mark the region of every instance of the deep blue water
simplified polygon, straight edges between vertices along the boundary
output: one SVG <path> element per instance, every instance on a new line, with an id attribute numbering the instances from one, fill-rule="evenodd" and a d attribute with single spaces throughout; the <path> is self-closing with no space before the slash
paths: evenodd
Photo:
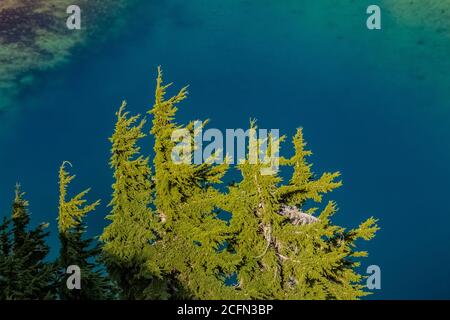
<path id="1" fill-rule="evenodd" d="M 102 198 L 103 206 L 88 219 L 90 234 L 99 234 L 103 228 L 112 180 L 108 162 L 110 145 L 108 139 L 112 132 L 115 118 L 114 114 L 123 99 L 128 101 L 130 111 L 143 114 L 152 106 L 156 66 L 163 65 L 166 80 L 173 82 L 177 88 L 189 84 L 190 97 L 182 106 L 178 116 L 180 121 L 211 118 L 211 128 L 248 128 L 249 118 L 256 118 L 261 128 L 280 128 L 282 134 L 292 135 L 297 127 L 302 126 L 309 146 L 314 152 L 312 159 L 317 173 L 340 170 L 343 176 L 344 186 L 327 198 L 337 201 L 340 209 L 335 219 L 337 223 L 351 227 L 373 215 L 380 219 L 381 230 L 375 239 L 360 246 L 371 253 L 362 266 L 378 264 L 382 271 L 382 288 L 370 298 L 450 298 L 450 209 L 447 201 L 450 189 L 450 117 L 449 69 L 446 61 L 441 60 L 449 51 L 449 35 L 436 35 L 427 29 L 410 26 L 388 12 L 383 17 L 383 31 L 368 31 L 365 27 L 365 9 L 370 1 L 346 2 L 341 7 L 331 8 L 329 0 L 322 5 L 299 1 L 232 1 L 168 0 L 163 4 L 145 3 L 133 12 L 123 33 L 107 42 L 81 51 L 66 65 L 38 76 L 39 81 L 22 92 L 11 109 L 0 115 L 0 213 L 8 215 L 15 182 L 20 181 L 30 201 L 34 224 L 43 220 L 51 222 L 53 255 L 56 255 L 57 175 L 62 160 L 72 161 L 77 178 L 72 190 L 92 187 L 90 199 Z M 290 143 L 285 143 L 281 149 L 282 155 L 290 152 Z M 147 141 L 145 150 L 150 154 L 151 142 Z"/>

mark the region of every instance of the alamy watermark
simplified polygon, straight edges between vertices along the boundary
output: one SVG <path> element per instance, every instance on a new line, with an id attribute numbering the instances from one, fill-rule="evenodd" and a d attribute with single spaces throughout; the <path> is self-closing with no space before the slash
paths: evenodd
<path id="1" fill-rule="evenodd" d="M 366 27 L 370 30 L 381 30 L 381 8 L 377 5 L 369 5 L 366 10 L 366 14 L 369 15 L 366 21 Z M 81 30 L 81 8 L 77 5 L 73 4 L 67 7 L 66 12 L 69 15 L 66 21 L 66 25 L 69 30 Z"/>
<path id="2" fill-rule="evenodd" d="M 71 265 L 66 269 L 66 274 L 70 274 L 66 281 L 66 285 L 69 290 L 81 290 L 81 270 L 79 266 L 75 265 Z"/>
<path id="3" fill-rule="evenodd" d="M 279 129 L 258 129 L 252 126 L 248 130 L 240 129 L 226 129 L 224 135 L 221 130 L 214 128 L 203 130 L 204 126 L 203 121 L 195 121 L 192 131 L 186 128 L 174 130 L 172 134 L 171 139 L 175 144 L 172 150 L 171 159 L 176 164 L 200 164 L 204 163 L 219 164 L 227 163 L 230 164 L 242 164 L 247 163 L 261 166 L 260 171 L 262 175 L 272 175 L 277 173 L 279 169 L 279 148 L 280 140 Z"/>
<path id="4" fill-rule="evenodd" d="M 381 290 L 381 268 L 377 265 L 371 265 L 367 267 L 366 272 L 368 275 L 366 282 L 367 289 L 372 290 Z M 66 273 L 71 275 L 67 278 L 66 285 L 69 290 L 81 290 L 81 270 L 79 266 L 75 265 L 71 265 L 67 268 Z"/>
<path id="5" fill-rule="evenodd" d="M 71 5 L 67 7 L 66 12 L 69 15 L 66 21 L 66 25 L 69 30 L 80 30 L 81 28 L 81 8 L 77 5 Z"/>
<path id="6" fill-rule="evenodd" d="M 366 13 L 370 15 L 367 19 L 366 24 L 368 29 L 371 30 L 381 30 L 381 10 L 379 6 L 377 5 L 371 5 L 367 8 Z"/>
<path id="7" fill-rule="evenodd" d="M 366 272 L 366 273 L 370 275 L 368 276 L 366 281 L 366 285 L 369 290 L 380 290 L 381 288 L 381 268 L 377 265 L 371 265 L 367 267 Z"/>

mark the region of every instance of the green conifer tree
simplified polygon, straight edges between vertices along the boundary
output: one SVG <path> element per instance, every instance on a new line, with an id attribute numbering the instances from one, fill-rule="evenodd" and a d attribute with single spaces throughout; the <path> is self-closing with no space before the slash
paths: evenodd
<path id="1" fill-rule="evenodd" d="M 106 218 L 112 221 L 105 229 L 101 237 L 105 262 L 110 275 L 118 284 L 122 291 L 122 299 L 164 298 L 166 293 L 164 281 L 160 280 L 161 276 L 158 271 L 153 268 L 151 275 L 143 265 L 150 259 L 149 250 L 151 243 L 155 241 L 155 232 L 153 221 L 155 216 L 150 207 L 151 203 L 151 172 L 148 163 L 149 159 L 139 155 L 141 149 L 136 143 L 146 135 L 141 131 L 145 123 L 145 119 L 140 120 L 140 115 L 128 117 L 128 112 L 125 112 L 126 103 L 124 102 L 117 114 L 117 120 L 114 133 L 110 140 L 112 144 L 110 165 L 114 172 L 114 179 L 112 199 L 110 203 L 112 213 Z"/>
<path id="2" fill-rule="evenodd" d="M 60 244 L 61 242 L 60 255 L 58 261 L 59 273 L 57 291 L 59 299 L 66 300 L 101 300 L 110 299 L 115 297 L 114 287 L 99 263 L 99 258 L 101 251 L 99 246 L 94 239 L 85 237 L 86 227 L 83 219 L 89 213 L 95 210 L 100 203 L 99 200 L 91 204 L 86 204 L 85 197 L 91 189 L 85 190 L 67 201 L 68 188 L 75 176 L 69 174 L 66 170 L 66 166 L 70 162 L 64 162 L 61 166 L 59 172 L 59 206 L 58 225 Z M 81 289 L 68 289 L 66 283 L 68 275 L 66 273 L 67 268 L 72 265 L 79 266 L 81 273 Z"/>
<path id="3" fill-rule="evenodd" d="M 53 264 L 46 261 L 46 258 L 49 252 L 49 248 L 45 242 L 45 238 L 49 235 L 46 231 L 48 224 L 43 223 L 33 230 L 29 230 L 30 216 L 28 209 L 29 205 L 20 189 L 20 185 L 16 186 L 11 219 L 12 225 L 10 229 L 10 220 L 5 220 L 2 224 L 0 234 L 2 250 L 2 257 L 0 261 L 0 265 L 1 275 L 0 279 L 1 287 L 1 299 L 22 300 L 31 300 L 52 299 L 54 296 L 52 288 L 55 268 Z"/>
<path id="4" fill-rule="evenodd" d="M 355 272 L 358 262 L 354 259 L 367 253 L 354 251 L 354 243 L 358 238 L 371 239 L 377 229 L 374 218 L 369 219 L 356 229 L 348 231 L 332 224 L 329 218 L 335 211 L 335 204 L 330 201 L 318 218 L 312 215 L 318 208 L 305 209 L 311 201 L 322 202 L 322 195 L 340 186 L 339 173 L 326 173 L 317 179 L 305 159 L 311 153 L 304 149 L 302 130 L 294 138 L 295 155 L 289 159 L 282 159 L 282 165 L 293 167 L 292 179 L 283 186 L 281 176 L 263 174 L 267 161 L 254 164 L 246 163 L 239 165 L 243 178 L 241 182 L 231 187 L 228 193 L 222 195 L 215 187 L 220 184 L 228 166 L 224 164 L 216 166 L 209 163 L 195 165 L 188 162 L 174 163 L 171 156 L 177 142 L 172 140 L 174 131 L 182 128 L 193 134 L 193 122 L 183 127 L 174 121 L 177 110 L 177 104 L 186 98 L 187 92 L 185 87 L 175 96 L 165 100 L 166 91 L 170 85 L 163 85 L 162 72 L 158 69 L 155 103 L 151 112 L 154 117 L 151 133 L 155 136 L 154 157 L 155 206 L 160 220 L 157 240 L 151 247 L 151 260 L 146 263 L 149 268 L 165 274 L 173 297 L 206 299 L 235 298 L 313 299 L 342 299 L 357 298 L 366 294 L 361 283 L 362 277 Z M 232 213 L 231 227 L 216 217 L 216 209 L 223 209 Z M 248 159 L 255 154 L 259 155 L 259 145 L 264 143 L 251 136 L 257 142 L 250 145 Z M 224 279 L 237 271 L 238 286 L 226 286 Z M 280 144 L 281 140 L 270 140 L 268 152 L 274 147 L 270 143 Z"/>
<path id="5" fill-rule="evenodd" d="M 164 85 L 162 71 L 158 67 L 158 74 L 156 83 L 155 102 L 150 112 L 153 116 L 153 125 L 151 131 L 154 137 L 155 203 L 161 226 L 160 236 L 158 240 L 152 247 L 152 254 L 155 258 L 148 262 L 149 269 L 162 270 L 169 280 L 169 289 L 173 298 L 213 299 L 233 297 L 233 289 L 225 285 L 225 279 L 233 270 L 233 256 L 226 250 L 219 250 L 227 242 L 229 237 L 226 222 L 217 217 L 217 205 L 221 196 L 215 187 L 221 180 L 226 171 L 228 166 L 224 164 L 215 166 L 208 162 L 198 165 L 189 162 L 175 163 L 172 159 L 172 152 L 176 144 L 171 138 L 175 130 L 184 129 L 190 133 L 194 134 L 194 123 L 192 122 L 185 126 L 177 124 L 174 120 L 177 109 L 177 104 L 186 99 L 187 95 L 186 87 L 169 99 L 165 99 L 166 91 L 172 84 Z"/>
<path id="6" fill-rule="evenodd" d="M 255 163 L 247 161 L 238 165 L 243 180 L 229 186 L 228 191 L 218 191 L 228 167 L 227 163 L 216 165 L 209 161 L 199 165 L 189 162 L 175 163 L 172 158 L 177 142 L 172 139 L 176 130 L 183 129 L 189 133 L 189 144 L 195 149 L 194 136 L 196 132 L 194 122 L 180 126 L 175 120 L 177 105 L 187 98 L 187 88 L 183 89 L 167 100 L 165 96 L 170 85 L 163 84 L 162 70 L 158 68 L 154 105 L 150 112 L 153 116 L 151 133 L 154 137 L 154 176 L 152 177 L 148 159 L 140 154 L 139 141 L 146 136 L 143 131 L 146 121 L 139 116 L 129 116 L 124 102 L 117 113 L 117 120 L 114 133 L 110 139 L 112 144 L 110 166 L 115 171 L 110 214 L 106 217 L 111 221 L 101 236 L 103 261 L 111 278 L 120 287 L 122 299 L 357 299 L 367 294 L 362 283 L 363 277 L 356 272 L 360 258 L 368 254 L 363 251 L 357 251 L 355 243 L 358 239 L 371 240 L 378 229 L 375 218 L 369 218 L 354 229 L 349 230 L 333 224 L 331 219 L 338 206 L 330 201 L 322 207 L 323 196 L 342 185 L 339 172 L 315 175 L 307 159 L 312 153 L 306 149 L 302 129 L 298 130 L 293 140 L 295 152 L 291 158 L 281 158 L 280 164 L 293 172 L 286 183 L 279 172 L 267 173 L 267 159 L 283 138 L 269 141 L 266 153 L 260 158 L 259 146 L 265 142 L 255 137 L 256 127 L 252 121 L 247 159 L 262 160 Z M 85 238 L 86 227 L 82 219 L 99 205 L 99 201 L 87 205 L 85 198 L 89 188 L 67 201 L 67 188 L 74 177 L 67 173 L 64 162 L 60 169 L 60 197 L 58 223 L 61 251 L 56 266 L 60 269 L 55 274 L 55 264 L 45 262 L 49 249 L 45 242 L 47 223 L 29 231 L 30 216 L 24 195 L 17 186 L 11 219 L 5 219 L 0 226 L 0 299 L 102 299 L 115 297 L 113 287 L 95 260 L 100 251 L 93 239 Z M 77 264 L 82 270 L 82 291 L 67 290 L 64 282 L 66 267 Z M 217 214 L 221 209 L 232 213 L 231 221 L 222 221 Z M 234 275 L 238 282 L 232 286 L 229 280 Z"/>
<path id="7" fill-rule="evenodd" d="M 367 240 L 371 239 L 378 228 L 375 219 L 370 218 L 355 229 L 347 230 L 331 223 L 330 218 L 336 211 L 336 205 L 329 201 L 318 217 L 312 215 L 318 208 L 308 206 L 313 202 L 320 203 L 324 194 L 341 186 L 341 181 L 337 181 L 339 173 L 325 173 L 317 179 L 306 159 L 312 153 L 305 148 L 302 131 L 300 128 L 293 140 L 295 153 L 291 159 L 281 159 L 281 164 L 293 168 L 293 175 L 287 184 L 283 184 L 280 175 L 261 175 L 263 164 L 252 165 L 247 162 L 238 166 L 242 175 L 242 182 L 230 188 L 225 207 L 233 214 L 231 227 L 235 236 L 231 245 L 241 260 L 238 266 L 238 288 L 247 298 L 256 299 L 354 299 L 366 295 L 361 283 L 362 277 L 354 271 L 358 264 L 356 257 L 366 256 L 366 252 L 355 251 L 355 241 L 360 238 Z"/>
<path id="8" fill-rule="evenodd" d="M 4 257 L 8 256 L 11 251 L 12 245 L 10 237 L 11 235 L 10 225 L 11 221 L 6 217 L 4 217 L 2 222 L 0 225 L 0 251 L 1 257 Z"/>

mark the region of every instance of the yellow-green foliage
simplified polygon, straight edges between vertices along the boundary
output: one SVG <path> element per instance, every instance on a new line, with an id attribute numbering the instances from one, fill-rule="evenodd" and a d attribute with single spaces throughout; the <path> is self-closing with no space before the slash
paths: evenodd
<path id="1" fill-rule="evenodd" d="M 105 242 L 104 249 L 107 253 L 115 256 L 122 261 L 132 262 L 136 259 L 141 259 L 143 249 L 149 242 L 151 238 L 150 224 L 153 215 L 149 207 L 151 200 L 151 192 L 150 169 L 148 163 L 148 158 L 138 155 L 140 149 L 137 145 L 137 141 L 146 135 L 141 131 L 146 120 L 142 120 L 137 124 L 140 116 L 127 117 L 129 113 L 125 112 L 125 101 L 117 114 L 118 118 L 114 135 L 110 139 L 113 145 L 110 165 L 114 170 L 113 197 L 110 204 L 112 211 L 108 217 L 113 223 L 105 229 L 101 239 Z M 122 237 L 120 233 L 126 231 L 127 237 Z"/>
<path id="2" fill-rule="evenodd" d="M 60 196 L 59 203 L 59 212 L 58 221 L 60 245 L 61 243 L 60 254 L 56 265 L 58 269 L 55 289 L 58 299 L 65 300 L 82 300 L 111 299 L 115 297 L 115 292 L 114 287 L 102 268 L 97 265 L 100 248 L 94 239 L 85 237 L 86 228 L 83 219 L 88 213 L 94 211 L 100 203 L 100 200 L 90 204 L 84 199 L 90 189 L 84 191 L 67 200 L 69 186 L 75 177 L 66 171 L 66 166 L 70 162 L 65 162 L 60 166 L 59 177 Z M 69 290 L 66 285 L 67 277 L 66 270 L 70 265 L 75 265 L 79 267 L 81 271 L 81 282 L 82 290 Z"/>
<path id="3" fill-rule="evenodd" d="M 178 94 L 168 99 L 164 98 L 169 85 L 163 85 L 162 72 L 158 68 L 158 73 L 155 100 L 151 113 L 154 117 L 152 130 L 155 140 L 154 148 L 155 154 L 154 162 L 155 204 L 160 220 L 160 239 L 152 246 L 153 258 L 148 262 L 148 266 L 153 269 L 160 269 L 169 276 L 169 280 L 172 287 L 177 287 L 175 295 L 184 298 L 199 298 L 207 299 L 222 298 L 230 296 L 232 288 L 225 286 L 223 279 L 224 274 L 232 271 L 231 265 L 232 259 L 231 254 L 224 252 L 218 252 L 219 247 L 228 239 L 226 222 L 218 219 L 215 210 L 219 193 L 213 186 L 220 181 L 226 171 L 227 165 L 214 166 L 210 164 L 193 165 L 189 164 L 174 164 L 171 158 L 171 153 L 175 144 L 171 139 L 172 131 L 184 127 L 173 122 L 177 109 L 176 105 L 185 99 L 187 94 L 185 87 Z M 192 132 L 192 122 L 185 127 Z"/>
<path id="4" fill-rule="evenodd" d="M 126 104 L 124 101 L 117 115 L 117 120 L 114 133 L 110 140 L 112 144 L 110 165 L 114 172 L 113 196 L 110 203 L 111 211 L 107 218 L 112 222 L 106 227 L 100 239 L 103 243 L 103 250 L 108 270 L 113 279 L 118 282 L 124 291 L 124 298 L 143 298 L 140 288 L 147 283 L 141 277 L 151 279 L 143 275 L 142 265 L 147 259 L 147 252 L 150 242 L 155 238 L 151 228 L 154 215 L 150 209 L 151 199 L 151 173 L 148 163 L 149 159 L 139 155 L 140 148 L 137 144 L 139 139 L 146 137 L 142 130 L 146 119 L 140 120 L 140 115 L 128 117 L 129 113 L 125 111 Z"/>
<path id="5" fill-rule="evenodd" d="M 70 163 L 66 161 L 61 166 L 59 172 L 59 205 L 58 226 L 60 234 L 66 234 L 69 230 L 78 226 L 81 222 L 84 216 L 88 213 L 95 210 L 96 207 L 100 204 L 100 200 L 86 206 L 87 201 L 83 198 L 89 193 L 90 189 L 86 189 L 68 201 L 66 200 L 67 194 L 67 189 L 69 185 L 75 177 L 75 175 L 71 175 L 66 171 L 65 166 Z"/>
<path id="6" fill-rule="evenodd" d="M 111 166 L 114 170 L 112 210 L 108 218 L 111 222 L 102 235 L 107 266 L 112 276 L 120 285 L 128 298 L 266 299 L 355 299 L 366 294 L 361 283 L 362 277 L 354 270 L 358 265 L 357 258 L 367 254 L 355 250 L 355 241 L 360 238 L 370 240 L 377 230 L 376 219 L 370 218 L 355 229 L 348 230 L 332 224 L 330 219 L 336 210 L 336 203 L 327 202 L 318 216 L 312 216 L 320 208 L 311 205 L 322 202 L 323 196 L 342 185 L 339 172 L 323 174 L 317 178 L 306 158 L 312 154 L 306 148 L 301 128 L 292 140 L 295 153 L 290 159 L 280 158 L 281 167 L 291 167 L 292 175 L 286 184 L 278 174 L 264 175 L 265 162 L 252 164 L 248 161 L 238 165 L 243 180 L 223 191 L 219 187 L 229 165 L 174 163 L 171 156 L 175 143 L 171 138 L 175 129 L 185 129 L 194 133 L 193 121 L 186 125 L 176 124 L 177 105 L 188 97 L 185 87 L 172 97 L 166 99 L 166 93 L 170 85 L 163 84 L 162 70 L 158 69 L 154 106 L 149 113 L 153 116 L 151 133 L 154 137 L 154 173 L 152 177 L 147 159 L 141 155 L 138 140 L 145 137 L 143 130 L 145 123 L 139 116 L 130 117 L 124 112 L 125 104 L 120 108 L 114 134 L 111 139 L 112 145 Z M 253 137 L 247 157 L 256 154 L 254 149 L 264 142 Z M 232 213 L 231 221 L 224 221 L 217 216 L 220 209 Z M 239 282 L 234 285 L 226 284 L 227 279 L 234 274 Z M 283 141 L 283 137 L 268 144 L 268 151 Z M 143 284 L 143 276 L 148 284 Z"/>
<path id="7" fill-rule="evenodd" d="M 316 179 L 306 158 L 312 153 L 305 149 L 302 131 L 300 128 L 293 141 L 295 153 L 291 159 L 281 159 L 281 165 L 293 167 L 293 173 L 288 184 L 283 185 L 281 178 L 275 175 L 261 175 L 259 165 L 244 164 L 239 166 L 243 178 L 241 182 L 235 186 L 231 187 L 226 197 L 225 208 L 233 214 L 231 226 L 235 235 L 232 245 L 240 261 L 237 268 L 239 287 L 247 298 L 276 299 L 354 299 L 366 295 L 360 282 L 362 277 L 353 270 L 358 264 L 351 258 L 365 255 L 365 252 L 354 252 L 354 241 L 359 238 L 371 239 L 377 229 L 374 218 L 365 221 L 358 229 L 348 231 L 331 223 L 330 218 L 336 211 L 336 206 L 332 201 L 328 203 L 314 222 L 296 225 L 291 218 L 281 214 L 286 205 L 292 206 L 301 214 L 313 214 L 318 208 L 314 207 L 308 208 L 307 203 L 322 201 L 322 195 L 341 186 L 341 182 L 337 181 L 339 173 L 325 173 Z"/>
<path id="8" fill-rule="evenodd" d="M 30 203 L 26 200 L 24 198 L 25 193 L 21 192 L 21 189 L 20 184 L 16 184 L 15 191 L 15 195 L 13 204 L 12 219 L 16 219 L 17 220 L 25 218 L 25 219 L 29 219 L 27 212 L 29 204 Z"/>

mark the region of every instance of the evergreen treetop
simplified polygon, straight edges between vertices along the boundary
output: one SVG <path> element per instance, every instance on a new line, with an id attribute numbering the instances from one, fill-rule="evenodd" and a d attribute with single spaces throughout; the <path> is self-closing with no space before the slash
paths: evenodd
<path id="1" fill-rule="evenodd" d="M 309 207 L 312 202 L 320 203 L 325 194 L 341 186 L 341 181 L 337 181 L 339 173 L 324 173 L 318 179 L 312 171 L 312 166 L 306 159 L 312 154 L 305 147 L 302 130 L 299 129 L 293 140 L 295 153 L 290 159 L 281 159 L 281 164 L 293 168 L 293 173 L 288 183 L 284 185 L 279 175 L 261 175 L 260 165 L 243 164 L 239 166 L 242 176 L 242 181 L 229 189 L 225 206 L 233 215 L 231 226 L 235 235 L 232 245 L 240 259 L 238 267 L 238 288 L 243 291 L 247 298 L 268 299 L 355 299 L 366 294 L 361 283 L 362 277 L 354 271 L 359 264 L 354 258 L 365 256 L 366 252 L 359 252 L 354 250 L 356 240 L 360 238 L 370 240 L 378 229 L 375 219 L 371 218 L 362 223 L 358 228 L 347 231 L 341 227 L 333 225 L 330 219 L 336 210 L 336 204 L 330 201 L 316 218 L 312 215 L 319 209 L 313 206 Z"/>
<path id="2" fill-rule="evenodd" d="M 110 165 L 114 172 L 114 179 L 112 199 L 110 203 L 111 212 L 106 218 L 112 222 L 105 229 L 100 239 L 103 243 L 103 256 L 110 275 L 118 284 L 121 288 L 123 298 L 132 299 L 143 299 L 147 297 L 147 292 L 150 297 L 159 297 L 164 296 L 164 289 L 159 287 L 164 286 L 157 281 L 158 271 L 153 274 L 149 274 L 148 270 L 142 266 L 149 260 L 148 253 L 150 245 L 155 238 L 154 224 L 155 216 L 150 208 L 152 197 L 151 171 L 148 163 L 149 159 L 140 155 L 139 140 L 146 136 L 141 130 L 147 121 L 138 115 L 130 116 L 125 110 L 127 103 L 123 102 L 117 114 L 117 120 L 114 133 L 110 139 L 112 144 Z M 156 286 L 154 292 L 145 289 L 149 286 Z"/>
<path id="3" fill-rule="evenodd" d="M 85 197 L 91 189 L 86 189 L 68 200 L 68 187 L 75 177 L 66 170 L 66 165 L 71 163 L 65 161 L 61 166 L 59 172 L 59 209 L 58 222 L 59 236 L 61 244 L 60 255 L 58 261 L 58 280 L 56 289 L 59 299 L 68 300 L 87 300 L 110 299 L 115 297 L 115 289 L 113 285 L 106 275 L 98 260 L 101 250 L 98 244 L 93 238 L 86 238 L 86 227 L 84 221 L 85 216 L 96 209 L 101 202 L 98 200 L 91 204 L 87 204 Z M 68 276 L 65 272 L 69 266 L 76 266 L 80 268 L 81 274 L 81 289 L 69 289 L 66 284 Z"/>
<path id="4" fill-rule="evenodd" d="M 312 154 L 307 148 L 302 129 L 298 129 L 292 141 L 294 154 L 289 158 L 279 157 L 282 171 L 274 170 L 271 158 L 285 137 L 263 140 L 256 136 L 256 123 L 252 120 L 246 160 L 236 165 L 242 179 L 225 187 L 225 174 L 230 170 L 227 162 L 220 164 L 207 160 L 199 165 L 189 161 L 175 162 L 172 158 L 177 142 L 173 135 L 180 129 L 189 133 L 188 143 L 195 151 L 197 130 L 195 123 L 181 124 L 176 122 L 177 106 L 187 98 L 187 86 L 170 97 L 166 97 L 171 84 L 164 84 L 162 69 L 158 68 L 154 105 L 148 113 L 153 117 L 150 132 L 154 139 L 152 168 L 149 159 L 141 150 L 140 143 L 146 136 L 146 119 L 138 115 L 129 115 L 124 101 L 116 114 L 117 118 L 112 136 L 110 164 L 114 180 L 107 218 L 110 222 L 104 229 L 99 242 L 86 236 L 85 216 L 99 207 L 100 201 L 89 203 L 85 200 L 90 188 L 70 197 L 69 187 L 75 177 L 67 171 L 68 162 L 63 162 L 59 171 L 59 203 L 58 226 L 61 249 L 56 263 L 46 262 L 49 249 L 45 242 L 47 223 L 30 230 L 29 204 L 17 184 L 11 215 L 0 224 L 0 299 L 104 299 L 117 298 L 116 283 L 122 299 L 357 299 L 368 294 L 362 282 L 363 278 L 357 271 L 361 257 L 367 256 L 367 252 L 356 250 L 356 240 L 371 240 L 378 229 L 376 218 L 369 218 L 352 230 L 334 224 L 331 219 L 337 210 L 337 204 L 324 198 L 342 185 L 339 172 L 315 173 L 309 159 Z M 66 268 L 71 265 L 80 266 L 82 273 L 82 291 L 70 290 L 66 287 Z M 223 211 L 230 213 L 231 218 L 223 219 Z"/>
<path id="5" fill-rule="evenodd" d="M 29 205 L 28 201 L 24 199 L 25 193 L 22 192 L 19 184 L 16 184 L 15 195 L 12 207 L 11 219 L 5 219 L 0 227 L 0 242 L 2 249 L 0 260 L 0 299 L 22 300 L 41 299 L 50 299 L 54 298 L 53 285 L 54 273 L 55 269 L 53 264 L 46 261 L 47 256 L 49 252 L 49 248 L 44 239 L 48 236 L 47 228 L 49 223 L 42 223 L 34 229 L 29 229 L 30 220 Z"/>
<path id="6" fill-rule="evenodd" d="M 159 67 L 156 83 L 155 102 L 150 112 L 153 116 L 153 125 L 151 131 L 155 139 L 154 146 L 155 157 L 154 162 L 155 205 L 159 218 L 160 231 L 159 238 L 152 247 L 153 258 L 147 264 L 152 268 L 162 270 L 169 279 L 169 287 L 173 297 L 185 298 L 210 299 L 233 297 L 233 289 L 224 283 L 226 275 L 233 271 L 232 264 L 233 257 L 227 251 L 220 251 L 220 247 L 227 241 L 228 237 L 227 223 L 217 217 L 218 198 L 221 194 L 214 186 L 220 182 L 228 167 L 226 164 L 216 166 L 211 163 L 205 163 L 198 165 L 187 163 L 174 163 L 171 157 L 175 143 L 171 137 L 176 129 L 184 129 L 194 134 L 193 121 L 185 126 L 175 123 L 175 117 L 178 103 L 186 99 L 187 95 L 187 87 L 182 88 L 176 95 L 166 99 L 166 91 L 172 84 L 164 85 L 162 71 Z"/>

